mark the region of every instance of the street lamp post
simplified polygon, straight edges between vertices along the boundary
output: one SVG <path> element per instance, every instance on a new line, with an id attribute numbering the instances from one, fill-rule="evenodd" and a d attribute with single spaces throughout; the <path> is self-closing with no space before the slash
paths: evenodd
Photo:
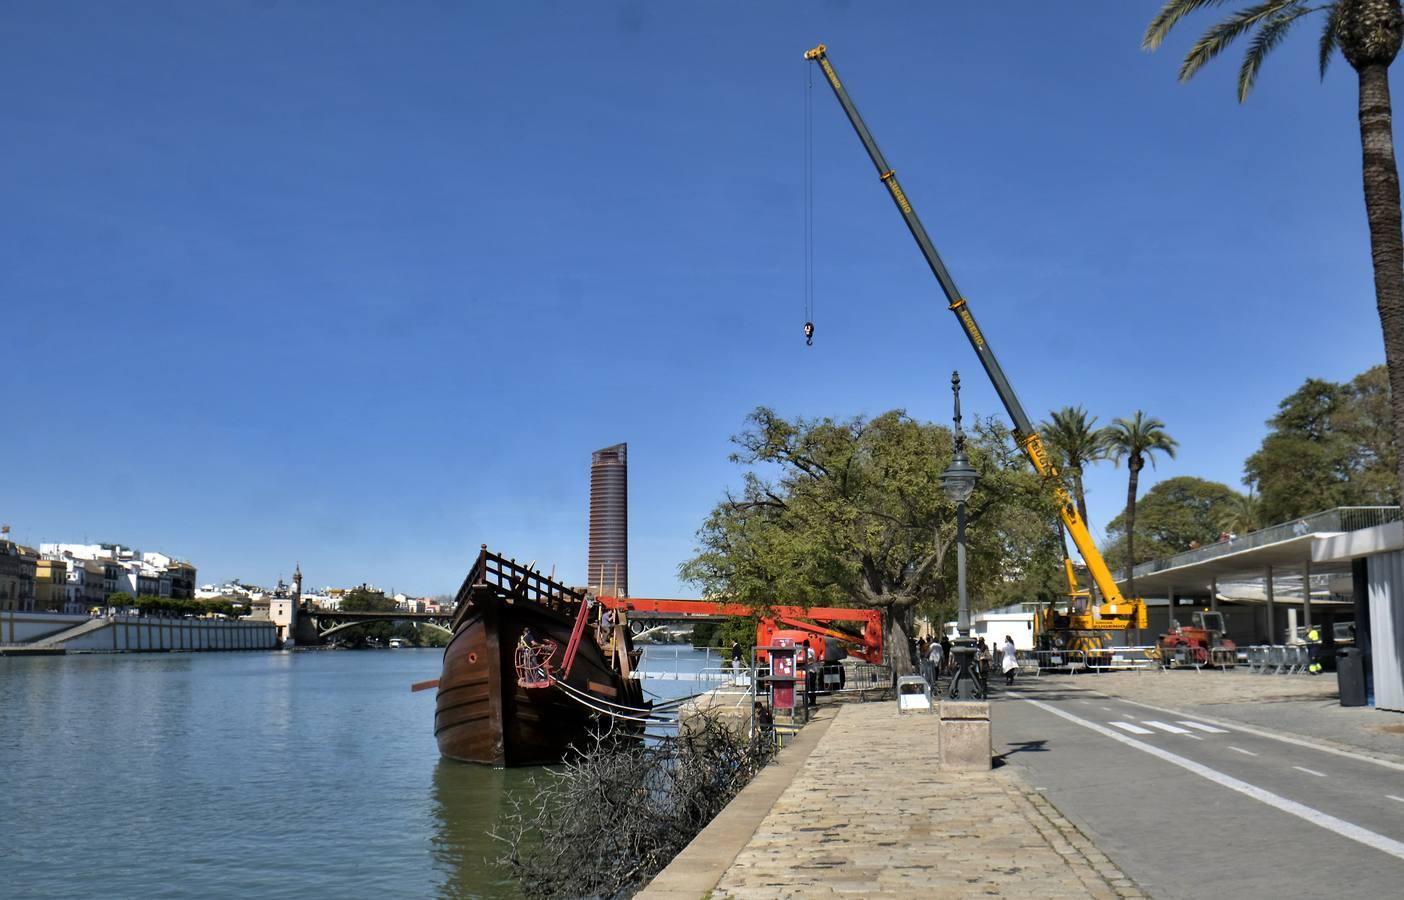
<path id="1" fill-rule="evenodd" d="M 966 505 L 978 481 L 978 475 L 965 454 L 965 436 L 962 429 L 959 395 L 960 381 L 958 372 L 953 372 L 951 381 L 954 398 L 954 442 L 953 459 L 941 476 L 942 487 L 949 499 L 957 504 L 957 580 L 959 607 L 957 625 L 958 636 L 953 646 L 954 662 L 954 673 L 949 690 L 949 698 L 957 700 L 977 700 L 983 698 L 984 691 L 974 664 L 975 646 L 970 637 L 970 616 L 966 580 L 966 546 L 965 539 Z"/>

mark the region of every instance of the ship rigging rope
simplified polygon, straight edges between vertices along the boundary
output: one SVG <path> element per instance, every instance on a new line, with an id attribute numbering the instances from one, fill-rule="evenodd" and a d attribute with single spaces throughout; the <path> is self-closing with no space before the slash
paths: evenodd
<path id="1" fill-rule="evenodd" d="M 806 345 L 811 345 L 814 332 L 813 269 L 813 179 L 813 66 L 806 61 L 805 66 L 807 80 L 804 118 L 803 207 L 803 239 L 804 257 L 803 290 L 802 294 Z"/>
<path id="2" fill-rule="evenodd" d="M 629 712 L 642 714 L 646 717 L 651 717 L 653 712 L 652 708 L 637 707 L 616 703 L 579 690 L 560 679 L 555 679 L 554 683 L 570 693 L 585 698 L 591 702 Z"/>
<path id="3" fill-rule="evenodd" d="M 674 719 L 666 719 L 650 717 L 644 718 L 619 713 L 595 704 L 607 702 L 581 692 L 558 680 L 556 685 L 565 689 L 567 696 L 584 706 L 596 712 L 613 718 L 642 723 L 649 725 L 676 727 L 679 723 Z"/>
<path id="4" fill-rule="evenodd" d="M 635 707 L 617 703 L 580 691 L 561 680 L 557 679 L 555 683 L 572 692 L 586 696 L 592 701 L 601 704 L 635 713 L 640 713 L 646 715 L 653 713 L 652 708 L 644 707 Z"/>

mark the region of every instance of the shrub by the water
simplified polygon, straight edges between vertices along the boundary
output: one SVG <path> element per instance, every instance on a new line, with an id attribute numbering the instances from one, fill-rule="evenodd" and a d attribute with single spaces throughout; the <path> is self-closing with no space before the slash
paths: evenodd
<path id="1" fill-rule="evenodd" d="M 647 742 L 621 741 L 609 734 L 598 735 L 591 747 L 559 769 L 547 771 L 534 780 L 534 794 L 517 799 L 496 836 L 508 846 L 502 859 L 529 898 L 627 897 L 643 887 L 694 838 L 775 754 L 771 736 L 752 736 L 712 715 L 694 717 L 678 735 Z"/>

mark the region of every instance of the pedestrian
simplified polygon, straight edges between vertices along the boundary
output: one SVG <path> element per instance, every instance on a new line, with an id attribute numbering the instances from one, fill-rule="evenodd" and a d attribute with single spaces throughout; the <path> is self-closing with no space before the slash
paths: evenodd
<path id="1" fill-rule="evenodd" d="M 981 680 L 987 682 L 990 668 L 990 651 L 985 638 L 982 636 L 978 638 L 976 654 L 977 658 L 977 666 Z"/>
<path id="2" fill-rule="evenodd" d="M 806 703 L 807 707 L 814 707 L 817 702 L 816 698 L 818 674 L 815 654 L 811 646 L 810 640 L 806 639 L 803 649 Z"/>
<path id="3" fill-rule="evenodd" d="M 731 663 L 734 669 L 738 672 L 742 669 L 742 649 L 739 641 L 733 640 L 730 648 L 731 658 Z"/>
<path id="4" fill-rule="evenodd" d="M 951 652 L 951 644 L 949 636 L 943 633 L 940 639 L 939 644 L 942 654 L 942 661 L 947 673 L 952 663 Z"/>
<path id="5" fill-rule="evenodd" d="M 932 683 L 933 689 L 941 673 L 944 660 L 943 655 L 943 642 L 932 641 L 929 646 L 928 657 L 931 664 L 932 676 Z"/>
<path id="6" fill-rule="evenodd" d="M 1309 661 L 1308 672 L 1313 675 L 1320 674 L 1323 669 L 1321 661 L 1321 643 L 1320 634 L 1316 626 L 1311 626 L 1306 634 L 1306 642 L 1308 646 Z"/>
<path id="7" fill-rule="evenodd" d="M 1018 669 L 1017 652 L 1012 637 L 1007 635 L 1002 648 L 1002 668 L 1006 681 L 1006 685 L 1012 686 Z"/>

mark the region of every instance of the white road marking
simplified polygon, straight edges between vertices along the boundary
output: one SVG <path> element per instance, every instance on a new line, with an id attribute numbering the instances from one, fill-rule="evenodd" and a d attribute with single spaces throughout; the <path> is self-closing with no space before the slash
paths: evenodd
<path id="1" fill-rule="evenodd" d="M 1401 802 L 1404 802 L 1404 797 L 1393 795 L 1385 795 L 1390 799 Z"/>
<path id="2" fill-rule="evenodd" d="M 1324 778 L 1328 776 L 1324 773 L 1300 766 L 1293 766 L 1293 768 L 1311 775 Z"/>
<path id="3" fill-rule="evenodd" d="M 1150 720 L 1143 720 L 1144 724 L 1149 725 L 1155 728 L 1174 734 L 1190 734 L 1188 730 L 1177 726 L 1158 721 Z"/>
<path id="4" fill-rule="evenodd" d="M 1119 721 L 1113 721 L 1108 724 L 1121 728 L 1131 733 L 1145 735 L 1154 734 L 1151 730 L 1143 728 L 1132 723 Z"/>
<path id="5" fill-rule="evenodd" d="M 1234 731 L 1246 733 L 1356 760 L 1404 772 L 1404 763 L 1383 759 L 1296 737 L 1241 724 L 1209 719 L 1216 724 Z M 1104 695 L 1110 699 L 1177 716 L 1186 715 L 1183 711 L 1153 705 Z"/>
<path id="6" fill-rule="evenodd" d="M 1208 733 L 1221 734 L 1230 733 L 1225 729 L 1190 720 L 1178 720 L 1178 724 L 1184 725 Z"/>
<path id="7" fill-rule="evenodd" d="M 1015 692 L 1009 692 L 1009 696 L 1029 703 L 1048 712 L 1122 743 L 1185 769 L 1215 783 L 1240 793 L 1334 833 L 1404 860 L 1404 843 L 1369 830 L 1321 811 L 1273 793 L 1156 746 L 1126 736 L 1096 723 L 1086 720 L 1046 703 L 1025 697 Z"/>
<path id="8" fill-rule="evenodd" d="M 1104 710 L 1105 711 L 1113 711 L 1111 707 L 1108 707 L 1104 706 L 1100 708 Z"/>
<path id="9" fill-rule="evenodd" d="M 1233 750 L 1242 754 L 1253 756 L 1257 756 L 1258 754 L 1252 751 L 1250 751 L 1234 746 L 1230 745 L 1229 749 Z"/>

